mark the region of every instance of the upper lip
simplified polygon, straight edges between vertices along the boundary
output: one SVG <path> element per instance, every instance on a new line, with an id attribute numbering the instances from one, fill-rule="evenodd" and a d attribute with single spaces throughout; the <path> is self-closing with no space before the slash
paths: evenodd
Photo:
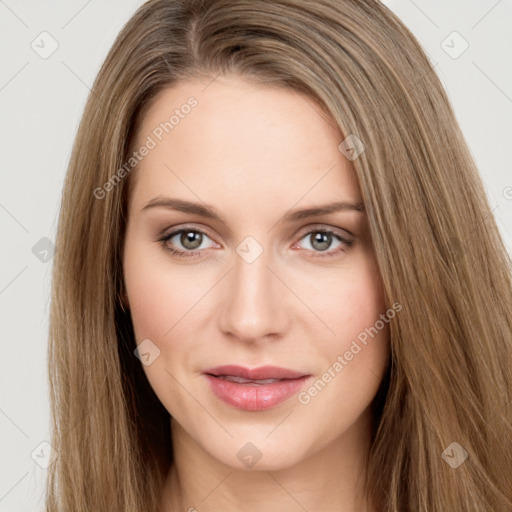
<path id="1" fill-rule="evenodd" d="M 252 380 L 277 379 L 292 379 L 309 375 L 306 373 L 275 366 L 263 366 L 251 369 L 236 365 L 224 365 L 205 370 L 204 373 L 216 376 L 236 376 Z"/>

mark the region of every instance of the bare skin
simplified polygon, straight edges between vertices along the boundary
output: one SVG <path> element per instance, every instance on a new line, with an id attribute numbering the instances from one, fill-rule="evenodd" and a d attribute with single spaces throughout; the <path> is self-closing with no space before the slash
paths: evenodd
<path id="1" fill-rule="evenodd" d="M 374 512 L 364 495 L 365 457 L 369 449 L 371 418 L 369 407 L 379 387 L 389 355 L 388 324 L 350 356 L 353 341 L 364 329 L 374 326 L 386 309 L 364 211 L 347 209 L 294 220 L 282 220 L 286 213 L 341 201 L 357 203 L 362 201 L 352 165 L 337 148 L 343 137 L 311 99 L 291 90 L 257 85 L 231 74 L 209 81 L 182 82 L 161 92 L 145 117 L 138 136 L 141 142 L 192 95 L 199 103 L 140 162 L 130 202 L 123 265 L 126 288 L 126 302 L 131 312 L 137 344 L 148 338 L 160 352 L 151 364 L 143 367 L 151 385 L 170 415 L 175 461 L 169 471 L 161 511 L 215 512 L 222 510 L 267 511 Z M 300 392 L 268 410 L 256 411 L 241 410 L 220 400 L 212 392 L 202 371 L 223 364 L 236 364 L 250 368 L 273 364 L 312 375 Z M 213 206 L 222 221 L 161 206 L 143 209 L 155 197 L 168 197 Z M 164 242 L 161 237 L 181 229 L 196 235 L 199 248 L 191 248 L 180 232 Z M 258 462 L 250 467 L 236 454 L 249 443 Z M 250 264 L 236 249 L 241 247 L 262 253 Z M 321 378 L 325 385 L 318 392 L 307 391 Z M 328 229 L 333 232 L 320 242 L 317 229 Z M 339 355 L 345 360 L 341 371 L 332 370 Z M 168 248 L 192 254 L 181 258 L 169 252 Z"/>

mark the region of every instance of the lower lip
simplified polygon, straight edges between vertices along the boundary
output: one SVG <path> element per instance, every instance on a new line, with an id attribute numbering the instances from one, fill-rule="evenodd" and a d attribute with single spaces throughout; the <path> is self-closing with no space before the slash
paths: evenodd
<path id="1" fill-rule="evenodd" d="M 226 403 L 240 409 L 255 411 L 260 411 L 269 409 L 284 401 L 298 392 L 309 378 L 309 376 L 304 376 L 300 378 L 283 380 L 272 383 L 260 385 L 248 383 L 244 384 L 226 380 L 207 374 L 205 374 L 214 394 Z"/>

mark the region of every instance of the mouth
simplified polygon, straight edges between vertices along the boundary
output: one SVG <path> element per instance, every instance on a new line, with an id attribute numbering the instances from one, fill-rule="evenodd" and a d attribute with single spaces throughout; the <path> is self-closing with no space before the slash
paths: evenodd
<path id="1" fill-rule="evenodd" d="M 271 378 L 267 379 L 246 379 L 242 377 L 230 375 L 219 375 L 207 374 L 213 376 L 211 377 L 216 377 L 220 379 L 232 382 L 236 382 L 242 384 L 262 385 L 267 384 L 278 382 L 285 380 L 290 380 L 288 379 L 275 379 Z"/>
<path id="2" fill-rule="evenodd" d="M 224 402 L 236 408 L 252 411 L 262 411 L 273 407 L 289 398 L 300 390 L 311 376 L 303 372 L 272 366 L 267 366 L 254 369 L 250 369 L 235 365 L 227 365 L 210 369 L 203 372 L 215 396 Z"/>

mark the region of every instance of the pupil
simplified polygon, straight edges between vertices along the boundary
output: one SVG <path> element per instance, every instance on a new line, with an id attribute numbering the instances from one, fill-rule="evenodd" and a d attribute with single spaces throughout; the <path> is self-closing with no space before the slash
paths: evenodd
<path id="1" fill-rule="evenodd" d="M 180 241 L 185 248 L 190 249 L 195 249 L 201 245 L 202 238 L 202 234 L 197 232 L 190 231 L 188 232 L 182 232 Z"/>
<path id="2" fill-rule="evenodd" d="M 317 232 L 314 236 L 313 240 L 312 245 L 315 249 L 322 251 L 326 250 L 330 245 L 331 239 L 331 235 L 328 233 Z"/>

